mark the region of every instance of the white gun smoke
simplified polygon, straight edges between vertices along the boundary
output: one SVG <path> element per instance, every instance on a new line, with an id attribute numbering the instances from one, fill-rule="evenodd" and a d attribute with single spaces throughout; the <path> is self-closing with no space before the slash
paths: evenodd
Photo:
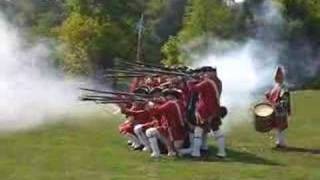
<path id="1" fill-rule="evenodd" d="M 254 37 L 249 39 L 244 43 L 214 40 L 209 41 L 209 53 L 197 55 L 193 55 L 195 67 L 204 66 L 208 66 L 208 65 L 217 67 L 218 76 L 222 81 L 223 85 L 222 104 L 228 107 L 229 111 L 229 114 L 223 122 L 223 130 L 227 132 L 236 126 L 252 121 L 251 110 L 254 103 L 263 100 L 264 92 L 265 88 L 272 86 L 273 76 L 274 70 L 278 63 L 279 56 L 282 46 L 281 42 L 277 41 L 279 34 L 278 29 L 284 21 L 279 10 L 279 6 L 270 0 L 265 0 L 258 9 L 252 9 L 255 19 L 262 23 L 262 25 L 256 27 Z"/>
<path id="2" fill-rule="evenodd" d="M 77 98 L 79 91 L 77 88 L 79 85 L 79 81 L 71 80 L 66 81 L 60 73 L 55 71 L 50 60 L 50 51 L 45 42 L 41 42 L 30 45 L 19 34 L 18 29 L 6 22 L 2 16 L 0 16 L 0 55 L 1 59 L 0 72 L 0 132 L 12 131 L 31 128 L 46 123 L 55 121 L 58 119 L 62 119 L 68 114 L 74 114 L 75 106 L 79 105 Z M 75 112 L 81 114 L 85 108 L 80 108 Z"/>

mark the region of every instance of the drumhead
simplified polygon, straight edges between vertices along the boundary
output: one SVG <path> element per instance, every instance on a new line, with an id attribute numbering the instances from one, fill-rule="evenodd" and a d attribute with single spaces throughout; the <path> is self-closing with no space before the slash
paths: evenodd
<path id="1" fill-rule="evenodd" d="M 274 109 L 273 109 L 272 105 L 271 105 L 267 103 L 261 103 L 257 105 L 256 105 L 254 109 L 255 116 L 256 115 L 260 117 L 267 117 L 273 114 L 274 113 Z"/>

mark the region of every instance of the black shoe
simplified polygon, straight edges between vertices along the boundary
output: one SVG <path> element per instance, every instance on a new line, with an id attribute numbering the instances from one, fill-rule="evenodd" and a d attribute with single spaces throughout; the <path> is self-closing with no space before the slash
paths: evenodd
<path id="1" fill-rule="evenodd" d="M 145 146 L 141 145 L 132 149 L 135 151 L 141 151 L 144 147 Z"/>
<path id="2" fill-rule="evenodd" d="M 191 160 L 194 161 L 201 161 L 202 159 L 202 157 L 200 155 L 199 157 L 191 156 Z"/>
<path id="3" fill-rule="evenodd" d="M 209 154 L 209 150 L 207 149 L 200 149 L 201 155 L 206 156 L 210 155 Z"/>
<path id="4" fill-rule="evenodd" d="M 286 145 L 276 144 L 275 149 L 286 149 L 288 147 Z"/>

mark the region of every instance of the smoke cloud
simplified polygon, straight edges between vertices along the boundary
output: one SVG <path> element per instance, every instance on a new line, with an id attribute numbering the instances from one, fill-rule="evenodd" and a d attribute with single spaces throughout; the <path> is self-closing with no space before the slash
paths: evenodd
<path id="1" fill-rule="evenodd" d="M 193 54 L 193 58 L 195 63 L 193 66 L 197 67 L 202 66 L 208 66 L 208 65 L 217 67 L 218 76 L 222 80 L 223 86 L 222 101 L 222 105 L 228 106 L 229 114 L 223 123 L 223 130 L 227 132 L 231 130 L 235 126 L 252 121 L 251 110 L 252 106 L 256 103 L 263 100 L 264 96 L 264 91 L 272 85 L 273 81 L 273 74 L 275 69 L 278 64 L 279 56 L 283 48 L 279 35 L 281 25 L 284 21 L 279 10 L 279 6 L 272 1 L 266 0 L 259 7 L 250 10 L 254 13 L 254 19 L 262 24 L 257 24 L 253 31 L 253 36 L 244 42 L 239 42 L 215 40 L 209 40 L 209 53 L 205 54 Z"/>
<path id="2" fill-rule="evenodd" d="M 88 110 L 84 111 L 77 99 L 78 93 L 78 87 L 81 81 L 75 80 L 70 80 L 66 81 L 63 77 L 62 73 L 57 71 L 53 67 L 53 62 L 49 59 L 50 51 L 45 41 L 40 42 L 30 45 L 19 34 L 16 28 L 12 26 L 0 16 L 0 54 L 1 58 L 0 75 L 0 132 L 17 130 L 29 128 L 49 122 L 55 121 L 68 115 L 77 113 L 82 114 L 90 111 Z"/>

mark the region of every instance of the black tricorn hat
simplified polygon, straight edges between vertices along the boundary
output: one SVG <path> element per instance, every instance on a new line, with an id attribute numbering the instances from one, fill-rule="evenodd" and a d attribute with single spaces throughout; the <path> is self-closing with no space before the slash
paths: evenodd
<path id="1" fill-rule="evenodd" d="M 209 66 L 205 66 L 199 69 L 201 70 L 199 71 L 204 72 L 216 72 L 216 68 L 214 67 Z"/>
<path id="2" fill-rule="evenodd" d="M 190 69 L 189 68 L 188 66 L 181 65 L 176 68 L 178 71 L 185 72 Z"/>
<path id="3" fill-rule="evenodd" d="M 192 69 L 190 73 L 195 74 L 196 74 L 201 72 L 201 68 L 195 68 L 197 69 Z"/>
<path id="4" fill-rule="evenodd" d="M 140 87 L 136 88 L 133 92 L 133 93 L 138 94 L 149 94 L 149 88 L 147 87 Z"/>
<path id="5" fill-rule="evenodd" d="M 182 94 L 181 90 L 177 89 L 164 89 L 162 92 L 164 96 L 172 95 L 173 96 L 177 98 L 178 100 L 180 98 Z"/>
<path id="6" fill-rule="evenodd" d="M 151 95 L 152 95 L 158 92 L 161 93 L 162 92 L 162 88 L 158 87 L 156 87 L 152 89 L 149 91 L 150 96 Z"/>

